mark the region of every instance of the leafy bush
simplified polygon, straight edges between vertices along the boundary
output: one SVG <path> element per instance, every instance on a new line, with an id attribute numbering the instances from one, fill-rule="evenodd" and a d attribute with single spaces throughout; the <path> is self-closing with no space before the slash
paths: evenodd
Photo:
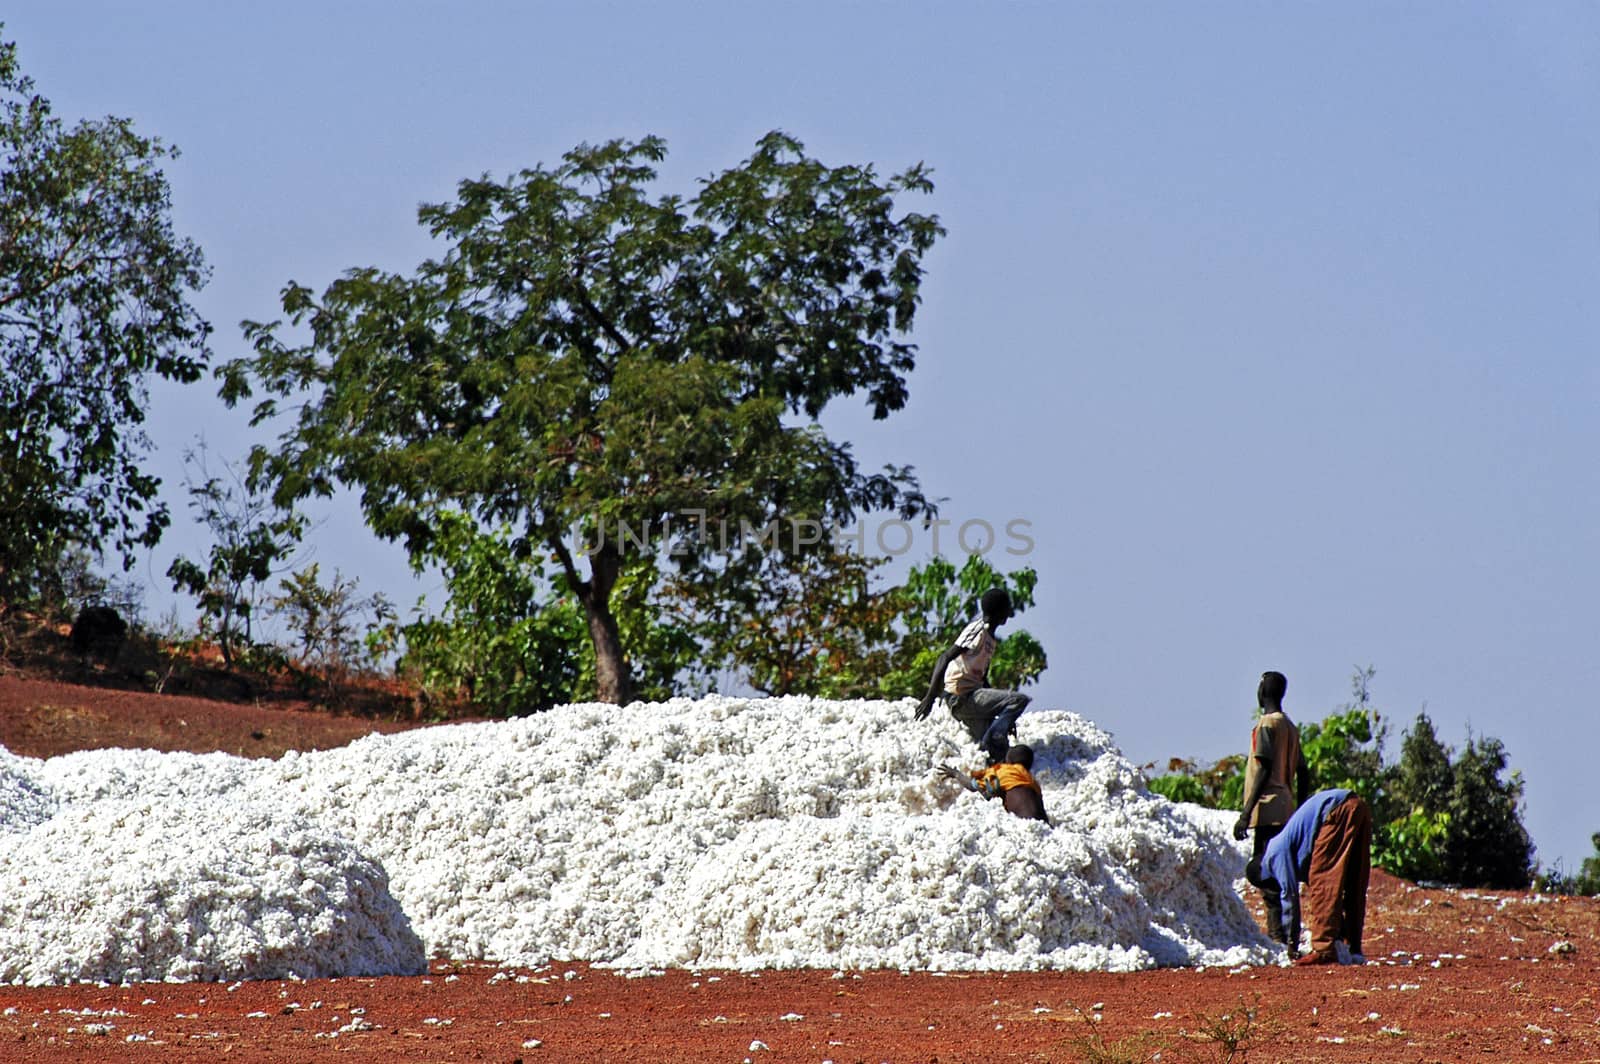
<path id="1" fill-rule="evenodd" d="M 1375 826 L 1372 855 L 1373 863 L 1397 876 L 1414 881 L 1441 881 L 1450 877 L 1442 854 L 1449 827 L 1449 815 L 1443 812 L 1433 813 L 1415 810 Z"/>
<path id="2" fill-rule="evenodd" d="M 301 539 L 306 522 L 298 513 L 278 509 L 264 491 L 231 465 L 224 464 L 230 483 L 210 474 L 204 442 L 185 456 L 187 465 L 205 479 L 197 483 L 192 472 L 185 475 L 191 506 L 214 539 L 204 565 L 179 554 L 166 571 L 174 590 L 194 596 L 200 615 L 201 634 L 216 641 L 225 662 L 232 667 L 239 655 L 248 653 L 254 645 L 253 616 L 264 595 L 260 586 L 289 562 Z"/>
<path id="3" fill-rule="evenodd" d="M 1245 755 L 1231 755 L 1220 760 L 1210 767 L 1203 770 L 1193 762 L 1185 759 L 1174 759 L 1168 763 L 1168 773 L 1149 781 L 1149 788 L 1175 801 L 1188 801 L 1214 808 L 1236 808 L 1242 805 Z"/>
<path id="4" fill-rule="evenodd" d="M 1206 805 L 1216 805 L 1206 801 L 1205 787 L 1194 776 L 1177 773 L 1171 773 L 1147 781 L 1149 789 L 1174 802 L 1183 802 Z"/>
<path id="5" fill-rule="evenodd" d="M 357 597 L 357 584 L 336 570 L 327 585 L 320 581 L 320 566 L 315 563 L 279 581 L 280 593 L 269 600 L 274 614 L 284 618 L 299 644 L 298 655 L 301 666 L 314 666 L 336 687 L 354 673 L 365 673 L 377 664 L 388 645 L 384 638 L 373 638 L 395 619 L 395 613 L 384 594 Z"/>
<path id="6" fill-rule="evenodd" d="M 1591 835 L 1591 843 L 1594 849 L 1594 853 L 1583 861 L 1577 873 L 1565 873 L 1559 860 L 1551 870 L 1540 874 L 1536 881 L 1539 890 L 1549 893 L 1582 896 L 1600 895 L 1600 832 Z"/>
<path id="7" fill-rule="evenodd" d="M 471 521 L 461 515 L 442 520 L 435 546 L 448 590 L 447 606 L 440 616 L 422 616 L 402 629 L 406 648 L 400 664 L 429 697 L 443 701 L 463 694 L 486 712 L 504 716 L 523 714 L 571 700 L 579 676 L 576 645 L 585 639 L 582 617 L 553 605 L 537 559 L 517 556 L 505 538 L 479 534 Z"/>
<path id="8" fill-rule="evenodd" d="M 1486 737 L 1475 739 L 1469 736 L 1468 745 L 1454 765 L 1454 783 L 1448 806 L 1448 820 L 1443 849 L 1447 880 L 1456 884 L 1503 889 L 1520 889 L 1529 886 L 1534 846 L 1521 820 L 1519 807 L 1523 790 L 1520 773 L 1513 772 L 1507 780 L 1500 779 L 1508 760 L 1503 744 L 1497 739 Z"/>

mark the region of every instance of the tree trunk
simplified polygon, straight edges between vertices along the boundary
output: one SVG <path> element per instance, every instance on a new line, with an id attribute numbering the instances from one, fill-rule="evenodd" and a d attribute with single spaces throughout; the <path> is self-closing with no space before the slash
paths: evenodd
<path id="1" fill-rule="evenodd" d="M 596 697 L 598 701 L 621 705 L 633 702 L 635 695 L 630 666 L 626 659 L 616 619 L 609 606 L 609 597 L 621 570 L 621 557 L 608 545 L 590 555 L 591 578 L 586 581 L 579 579 L 570 554 L 557 537 L 550 542 L 564 568 L 570 584 L 583 606 L 596 660 Z"/>
<path id="2" fill-rule="evenodd" d="M 630 667 L 624 655 L 616 621 L 607 603 L 597 599 L 585 604 L 588 625 L 595 653 L 596 666 L 597 700 L 624 706 L 635 699 Z"/>

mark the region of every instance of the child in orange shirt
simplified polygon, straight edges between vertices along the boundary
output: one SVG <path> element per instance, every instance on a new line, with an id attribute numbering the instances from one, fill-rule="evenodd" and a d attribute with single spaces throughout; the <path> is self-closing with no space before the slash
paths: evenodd
<path id="1" fill-rule="evenodd" d="M 1008 812 L 1021 818 L 1048 821 L 1042 798 L 1042 790 L 1031 772 L 1033 752 L 1028 745 L 1017 744 L 1008 749 L 1003 761 L 973 773 L 964 773 L 948 764 L 940 765 L 938 771 L 940 775 L 959 782 L 965 787 L 988 798 L 999 796 Z"/>

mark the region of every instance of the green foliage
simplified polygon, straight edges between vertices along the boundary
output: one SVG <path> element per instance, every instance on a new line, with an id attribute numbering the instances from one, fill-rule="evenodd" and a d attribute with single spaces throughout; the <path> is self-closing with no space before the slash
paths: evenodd
<path id="1" fill-rule="evenodd" d="M 1400 761 L 1394 780 L 1394 793 L 1401 803 L 1413 809 L 1432 814 L 1445 813 L 1454 785 L 1454 772 L 1452 768 L 1450 751 L 1439 741 L 1431 721 L 1425 713 L 1419 713 L 1412 727 L 1404 736 Z"/>
<path id="2" fill-rule="evenodd" d="M 922 256 L 943 231 L 933 216 L 893 213 L 896 195 L 932 190 L 922 166 L 881 182 L 868 166 L 827 167 L 805 156 L 798 140 L 773 132 L 743 164 L 703 180 L 695 198 L 648 195 L 666 144 L 656 137 L 575 147 L 557 167 L 524 170 L 502 183 L 485 177 L 460 183 L 456 202 L 422 207 L 419 220 L 446 250 L 407 277 L 365 268 L 351 271 L 319 295 L 292 282 L 283 292 L 282 312 L 312 338 L 301 347 L 283 341 L 277 323 L 245 326 L 256 353 L 223 368 L 221 395 L 230 404 L 262 391 L 253 419 L 272 418 L 285 397 L 298 402 L 298 421 L 275 448 L 259 448 L 254 460 L 286 502 L 343 484 L 358 488 L 367 523 L 381 537 L 401 540 L 419 565 L 438 558 L 447 514 L 467 514 L 481 530 L 512 528 L 520 551 L 545 550 L 580 607 L 595 651 L 599 698 L 625 702 L 635 688 L 612 596 L 623 570 L 651 561 L 673 539 L 672 522 L 692 513 L 720 528 L 765 527 L 774 520 L 847 521 L 858 512 L 891 509 L 913 516 L 929 508 L 908 469 L 862 474 L 846 446 L 829 440 L 815 424 L 786 424 L 785 413 L 814 417 L 835 397 L 863 393 L 878 418 L 904 406 L 916 349 L 904 340 L 919 300 Z M 682 577 L 735 586 L 760 563 L 760 545 L 693 542 L 673 557 Z M 574 536 L 594 548 L 577 557 L 569 545 Z"/>
<path id="3" fill-rule="evenodd" d="M 1594 850 L 1593 854 L 1582 862 L 1579 873 L 1574 882 L 1576 892 L 1587 896 L 1600 895 L 1600 833 L 1591 836 L 1591 842 Z"/>
<path id="4" fill-rule="evenodd" d="M 707 652 L 696 636 L 691 617 L 676 608 L 660 590 L 661 580 L 654 565 L 639 561 L 622 569 L 612 594 L 621 643 L 627 647 L 635 697 L 654 702 L 676 696 L 705 694 L 710 688 L 711 665 L 723 661 Z M 572 700 L 595 700 L 601 684 L 593 640 L 580 639 L 573 648 L 579 659 L 579 674 Z M 557 602 L 582 622 L 585 614 L 576 597 L 563 588 Z"/>
<path id="5" fill-rule="evenodd" d="M 893 667 L 897 644 L 896 623 L 906 599 L 896 590 L 881 592 L 871 588 L 871 574 L 889 561 L 839 550 L 790 556 L 769 552 L 747 587 L 737 594 L 723 594 L 688 581 L 674 582 L 674 593 L 693 616 L 709 660 L 725 662 L 757 690 L 773 695 L 804 694 L 829 698 L 876 697 L 880 678 Z"/>
<path id="6" fill-rule="evenodd" d="M 437 522 L 431 552 L 443 574 L 448 593 L 447 604 L 441 615 L 421 617 L 403 629 L 405 651 L 399 666 L 435 698 L 464 694 L 486 712 L 502 716 L 520 715 L 573 700 L 581 669 L 576 650 L 584 638 L 582 619 L 573 609 L 553 607 L 539 559 L 512 552 L 504 537 L 480 533 L 466 515 L 443 514 Z"/>
<path id="7" fill-rule="evenodd" d="M 1021 568 L 1009 574 L 1000 573 L 980 554 L 969 555 L 960 569 L 941 556 L 932 557 L 925 565 L 911 569 L 900 593 L 903 598 L 899 618 L 902 634 L 892 660 L 897 664 L 877 684 L 881 697 L 920 696 L 927 688 L 932 671 L 940 655 L 952 645 L 964 626 L 978 615 L 978 599 L 990 588 L 1004 588 L 1010 595 L 1017 616 L 1033 605 L 1037 574 L 1032 568 Z M 1016 630 L 1004 635 L 990 666 L 989 681 L 992 686 L 1015 690 L 1038 679 L 1047 666 L 1046 652 L 1027 630 Z"/>
<path id="8" fill-rule="evenodd" d="M 433 548 L 447 587 L 447 602 L 442 614 L 422 616 L 399 630 L 406 647 L 399 666 L 437 700 L 463 694 L 485 712 L 497 716 L 520 716 L 560 704 L 594 699 L 597 683 L 594 653 L 585 629 L 585 615 L 575 598 L 547 579 L 542 557 L 521 551 L 505 528 L 494 534 L 481 533 L 466 514 L 442 514 Z M 680 684 L 692 684 L 698 675 L 699 648 L 685 628 L 659 619 L 651 604 L 654 575 L 652 567 L 640 563 L 620 574 L 615 593 L 619 631 L 643 656 L 639 690 L 643 697 L 659 699 L 678 693 Z"/>
<path id="9" fill-rule="evenodd" d="M 1443 853 L 1449 825 L 1448 800 L 1455 781 L 1449 750 L 1439 742 L 1430 719 L 1422 712 L 1403 738 L 1400 763 L 1390 771 L 1390 801 L 1375 827 L 1373 862 L 1395 874 L 1411 880 L 1440 881 L 1449 875 Z"/>
<path id="10" fill-rule="evenodd" d="M 0 574 L 0 606 L 35 597 L 62 555 L 78 544 L 97 554 L 119 552 L 124 569 L 132 566 L 138 549 L 155 545 L 171 518 L 158 497 L 159 481 L 140 468 L 151 445 L 143 431 L 151 376 L 182 382 L 198 380 L 208 361 L 208 327 L 187 301 L 206 279 L 200 249 L 171 230 L 169 187 L 159 165 L 177 151 L 135 132 L 129 120 L 109 117 L 66 127 L 18 68 L 15 44 L 0 39 L 0 367 Z"/>
<path id="11" fill-rule="evenodd" d="M 1532 880 L 1532 843 L 1522 822 L 1520 808 L 1523 786 L 1519 773 L 1501 779 L 1508 762 L 1503 745 L 1498 739 L 1470 737 L 1464 751 L 1452 761 L 1451 751 L 1439 742 L 1427 714 L 1419 714 L 1403 745 L 1401 762 L 1391 772 L 1392 798 L 1374 836 L 1374 861 L 1398 875 L 1417 880 L 1437 880 L 1464 886 L 1521 889 Z"/>
<path id="12" fill-rule="evenodd" d="M 337 679 L 375 664 L 369 635 L 395 619 L 394 609 L 382 593 L 358 598 L 357 584 L 336 570 L 327 585 L 320 580 L 320 566 L 316 562 L 279 581 L 280 594 L 270 599 L 274 614 L 284 617 L 298 642 L 298 657 L 302 663 L 316 666 Z"/>
<path id="13" fill-rule="evenodd" d="M 1345 788 L 1354 791 L 1367 801 L 1380 823 L 1389 804 L 1388 773 L 1383 762 L 1383 749 L 1387 736 L 1387 725 L 1370 703 L 1370 684 L 1376 670 L 1369 666 L 1354 670 L 1351 681 L 1353 700 L 1319 723 L 1311 722 L 1300 726 L 1301 747 L 1316 789 Z"/>
<path id="14" fill-rule="evenodd" d="M 1578 873 L 1565 873 L 1558 861 L 1553 869 L 1541 873 L 1537 879 L 1538 889 L 1548 893 L 1583 896 L 1600 895 L 1600 832 L 1591 835 L 1593 853 L 1582 861 Z"/>
<path id="15" fill-rule="evenodd" d="M 239 652 L 254 647 L 253 620 L 263 594 L 261 587 L 294 552 L 303 533 L 304 521 L 297 513 L 277 511 L 269 500 L 228 467 L 231 484 L 209 474 L 204 443 L 186 455 L 187 464 L 205 479 L 199 483 L 186 474 L 191 507 L 212 535 L 213 543 L 204 565 L 179 554 L 166 571 L 174 590 L 193 595 L 199 609 L 202 634 L 215 640 L 226 664 L 233 665 Z"/>
<path id="16" fill-rule="evenodd" d="M 1150 779 L 1147 784 L 1150 790 L 1174 802 L 1183 802 L 1206 805 L 1215 808 L 1225 808 L 1221 803 L 1207 800 L 1206 788 L 1195 776 L 1181 772 L 1174 772 Z"/>
<path id="17" fill-rule="evenodd" d="M 910 571 L 906 584 L 875 589 L 872 576 L 889 562 L 887 558 L 870 558 L 839 548 L 800 554 L 768 553 L 748 575 L 752 578 L 740 588 L 708 587 L 683 580 L 672 583 L 673 591 L 694 622 L 711 661 L 725 662 L 756 689 L 771 694 L 804 694 L 832 698 L 898 698 L 925 690 L 934 661 L 975 614 L 977 597 L 993 586 L 1008 587 L 1019 612 L 1031 605 L 1036 576 L 1031 568 L 1001 575 L 979 555 L 971 555 L 960 570 L 940 556 Z M 1045 669 L 1045 653 L 1031 634 L 1021 630 L 1002 639 L 990 672 L 991 682 L 1004 686 L 1030 682 Z"/>
<path id="18" fill-rule="evenodd" d="M 1188 759 L 1175 758 L 1169 762 L 1166 773 L 1149 781 L 1149 788 L 1173 801 L 1191 802 L 1214 808 L 1237 808 L 1242 804 L 1245 755 L 1230 755 L 1205 768 Z"/>
<path id="19" fill-rule="evenodd" d="M 1447 809 L 1449 819 L 1443 849 L 1446 878 L 1455 884 L 1503 889 L 1523 889 L 1531 882 L 1533 845 L 1519 815 L 1523 786 L 1520 773 L 1513 772 L 1508 779 L 1500 778 L 1508 763 L 1503 743 L 1492 737 L 1470 738 L 1454 766 L 1454 781 Z"/>
<path id="20" fill-rule="evenodd" d="M 1302 751 L 1318 789 L 1347 788 L 1359 794 L 1371 805 L 1382 805 L 1387 799 L 1387 782 L 1382 759 L 1382 748 L 1387 729 L 1376 712 L 1368 707 L 1351 707 L 1329 716 L 1319 723 L 1311 722 L 1300 727 Z"/>
<path id="21" fill-rule="evenodd" d="M 1382 821 L 1375 825 L 1372 854 L 1373 863 L 1397 876 L 1414 881 L 1444 881 L 1452 877 L 1445 861 L 1444 849 L 1449 830 L 1449 814 L 1445 812 L 1430 812 L 1414 808 L 1408 812 Z"/>
<path id="22" fill-rule="evenodd" d="M 1591 836 L 1593 851 L 1592 855 L 1584 860 L 1574 881 L 1576 892 L 1588 896 L 1600 894 L 1600 832 Z"/>

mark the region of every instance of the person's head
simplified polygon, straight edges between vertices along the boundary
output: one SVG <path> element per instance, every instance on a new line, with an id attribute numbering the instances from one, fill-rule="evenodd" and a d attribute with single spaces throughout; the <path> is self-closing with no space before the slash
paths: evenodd
<path id="1" fill-rule="evenodd" d="M 1247 863 L 1245 870 L 1245 875 L 1248 881 L 1259 890 L 1267 889 L 1269 885 L 1273 888 L 1277 887 L 1276 881 L 1263 875 L 1260 857 L 1252 857 Z"/>
<path id="2" fill-rule="evenodd" d="M 1000 626 L 1013 615 L 1012 601 L 1007 591 L 1002 588 L 992 588 L 980 597 L 980 610 L 985 620 L 991 628 Z"/>
<path id="3" fill-rule="evenodd" d="M 1006 763 L 1018 765 L 1026 769 L 1031 769 L 1034 759 L 1034 755 L 1030 746 L 1023 744 L 1016 744 L 1009 748 L 1004 759 Z"/>
<path id="4" fill-rule="evenodd" d="M 1258 688 L 1258 706 L 1264 709 L 1281 709 L 1287 686 L 1286 676 L 1276 671 L 1263 672 Z"/>

